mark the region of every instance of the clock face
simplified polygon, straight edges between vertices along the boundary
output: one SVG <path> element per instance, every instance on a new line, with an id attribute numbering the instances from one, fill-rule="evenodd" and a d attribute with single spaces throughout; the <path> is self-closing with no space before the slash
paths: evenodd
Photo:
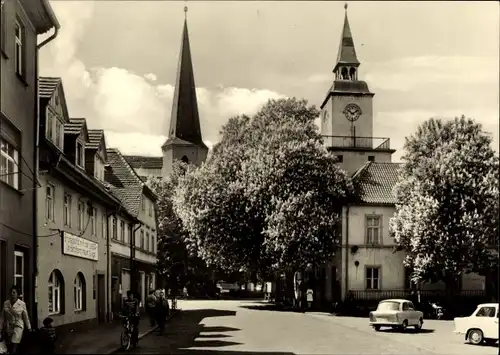
<path id="1" fill-rule="evenodd" d="M 359 106 L 351 103 L 346 106 L 343 112 L 347 119 L 348 120 L 352 122 L 356 121 L 360 116 L 362 113 L 362 112 Z"/>

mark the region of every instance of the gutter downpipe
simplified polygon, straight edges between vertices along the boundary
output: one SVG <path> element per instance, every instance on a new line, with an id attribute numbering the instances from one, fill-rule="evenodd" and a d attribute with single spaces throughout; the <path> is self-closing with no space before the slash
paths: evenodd
<path id="1" fill-rule="evenodd" d="M 37 224 L 38 222 L 36 210 L 37 212 L 39 171 L 39 156 L 40 132 L 39 128 L 40 120 L 39 84 L 39 52 L 41 48 L 56 38 L 59 32 L 60 25 L 47 0 L 44 0 L 44 7 L 47 11 L 55 29 L 53 34 L 36 46 L 35 53 L 35 77 L 36 81 L 35 88 L 35 111 L 34 128 L 35 136 L 34 159 L 33 197 L 33 245 L 34 243 L 33 252 L 32 298 L 33 296 L 32 317 L 36 328 L 38 328 L 38 301 L 36 297 L 37 293 L 38 267 L 38 249 Z"/>
<path id="2" fill-rule="evenodd" d="M 348 298 L 348 287 L 349 283 L 348 278 L 349 274 L 348 273 L 349 250 L 349 205 L 347 205 L 346 210 L 346 236 L 345 241 L 346 239 L 345 256 L 345 284 L 344 303 Z"/>

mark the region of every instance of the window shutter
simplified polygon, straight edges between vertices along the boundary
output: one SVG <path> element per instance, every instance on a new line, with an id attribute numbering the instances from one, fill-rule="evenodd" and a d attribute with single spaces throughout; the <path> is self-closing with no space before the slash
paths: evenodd
<path id="1" fill-rule="evenodd" d="M 378 241 L 380 245 L 384 245 L 384 241 L 383 226 L 383 217 L 381 214 L 379 217 L 379 226 L 380 224 L 379 231 L 379 241 Z"/>

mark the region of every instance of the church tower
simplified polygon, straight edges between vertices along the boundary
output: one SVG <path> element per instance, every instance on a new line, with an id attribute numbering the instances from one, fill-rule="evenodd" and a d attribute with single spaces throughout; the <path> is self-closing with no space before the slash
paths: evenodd
<path id="1" fill-rule="evenodd" d="M 370 92 L 367 83 L 359 79 L 358 72 L 360 64 L 356 53 L 355 46 L 349 23 L 346 3 L 344 21 L 341 36 L 336 63 L 333 70 L 334 76 L 334 81 L 321 106 L 321 133 L 328 149 L 335 152 L 343 169 L 352 174 L 367 161 L 390 162 L 392 153 L 396 150 L 390 149 L 388 138 L 379 138 L 373 137 L 373 101 L 374 93 Z"/>
<path id="2" fill-rule="evenodd" d="M 193 67 L 191 55 L 187 23 L 187 5 L 184 9 L 185 17 L 175 86 L 168 137 L 162 147 L 163 157 L 162 176 L 168 176 L 172 170 L 172 165 L 175 160 L 180 160 L 184 162 L 199 165 L 207 158 L 208 150 L 202 139 L 199 115 L 197 101 Z"/>

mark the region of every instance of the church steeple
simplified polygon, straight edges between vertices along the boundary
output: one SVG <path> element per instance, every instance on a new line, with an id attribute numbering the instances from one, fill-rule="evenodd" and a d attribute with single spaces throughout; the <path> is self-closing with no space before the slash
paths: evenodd
<path id="1" fill-rule="evenodd" d="M 347 2 L 344 6 L 345 10 L 345 14 L 344 21 L 336 64 L 333 71 L 336 76 L 336 80 L 347 80 L 354 81 L 358 80 L 357 75 L 357 68 L 359 67 L 360 63 L 357 58 L 355 47 L 349 23 L 347 12 L 348 5 Z"/>
<path id="2" fill-rule="evenodd" d="M 173 100 L 168 138 L 166 144 L 179 140 L 177 139 L 205 148 L 207 147 L 203 142 L 202 138 L 198 108 L 194 75 L 187 24 L 187 5 L 184 9 L 185 14 L 185 18 L 182 36 L 174 95 Z"/>

